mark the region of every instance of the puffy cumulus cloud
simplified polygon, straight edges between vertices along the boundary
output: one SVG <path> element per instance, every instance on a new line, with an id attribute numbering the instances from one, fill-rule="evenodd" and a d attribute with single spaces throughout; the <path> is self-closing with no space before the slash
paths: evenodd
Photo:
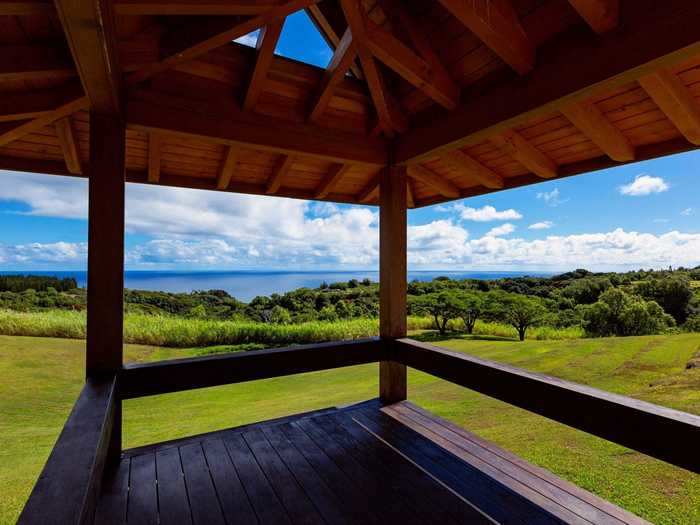
<path id="1" fill-rule="evenodd" d="M 516 228 L 512 223 L 506 223 L 502 225 L 493 228 L 486 233 L 486 237 L 495 237 L 507 235 L 514 232 Z"/>
<path id="2" fill-rule="evenodd" d="M 541 230 L 553 228 L 554 224 L 552 221 L 540 221 L 542 222 L 537 222 L 532 224 L 528 226 L 528 229 L 537 230 Z"/>
<path id="3" fill-rule="evenodd" d="M 427 224 L 407 227 L 409 263 L 416 266 L 425 266 L 461 264 L 470 257 L 470 248 L 468 242 L 469 234 L 467 230 L 449 220 L 438 220 Z"/>
<path id="4" fill-rule="evenodd" d="M 29 208 L 26 214 L 74 219 L 83 219 L 87 218 L 88 198 L 86 180 L 77 178 L 41 175 L 37 174 L 10 172 L 4 172 L 0 170 L 0 200 L 24 203 Z"/>
<path id="5" fill-rule="evenodd" d="M 46 264 L 50 265 L 63 264 L 69 265 L 80 264 L 84 264 L 87 259 L 87 243 L 79 243 L 57 242 L 55 243 L 33 243 L 14 245 L 0 245 L 0 264 L 10 267 L 18 265 L 42 265 Z"/>
<path id="6" fill-rule="evenodd" d="M 651 194 L 664 192 L 668 190 L 669 186 L 662 177 L 656 177 L 646 174 L 636 176 L 634 181 L 619 187 L 619 191 L 622 195 L 633 196 L 646 196 Z"/>
<path id="7" fill-rule="evenodd" d="M 556 188 L 549 192 L 539 192 L 536 194 L 536 198 L 545 202 L 549 206 L 556 207 L 563 203 L 568 202 L 569 199 L 562 199 L 558 188 Z"/>
<path id="8" fill-rule="evenodd" d="M 462 220 L 466 220 L 480 222 L 486 222 L 508 220 L 518 220 L 522 218 L 522 216 L 516 209 L 497 210 L 495 207 L 488 205 L 478 208 L 467 207 L 460 203 L 452 207 L 449 211 L 457 212 Z M 445 211 L 444 207 L 441 211 Z"/>

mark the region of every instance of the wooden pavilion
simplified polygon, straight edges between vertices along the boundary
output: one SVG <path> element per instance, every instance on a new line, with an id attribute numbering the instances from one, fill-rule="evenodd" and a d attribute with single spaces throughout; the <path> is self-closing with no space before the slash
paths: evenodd
<path id="1" fill-rule="evenodd" d="M 0 169 L 89 177 L 89 272 L 86 383 L 21 516 L 20 523 L 549 523 L 643 523 L 640 519 L 407 402 L 406 367 L 417 369 L 699 473 L 700 417 L 421 344 L 406 338 L 406 210 L 693 149 L 700 145 L 700 8 L 698 0 L 41 0 L 0 0 Z M 122 364 L 124 191 L 127 182 L 380 206 L 380 338 L 138 365 Z M 378 361 L 381 388 L 376 400 L 130 450 L 121 448 L 121 402 L 125 399 Z M 326 70 L 274 54 L 285 17 L 303 8 L 335 52 Z M 260 29 L 255 49 L 232 41 Z"/>

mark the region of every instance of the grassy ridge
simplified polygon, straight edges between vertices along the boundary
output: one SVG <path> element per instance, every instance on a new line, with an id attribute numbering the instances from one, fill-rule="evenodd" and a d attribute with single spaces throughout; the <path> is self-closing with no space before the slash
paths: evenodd
<path id="1" fill-rule="evenodd" d="M 311 343 L 336 340 L 344 340 L 378 335 L 378 320 L 364 318 L 339 321 L 317 321 L 295 324 L 276 324 L 245 321 L 230 321 L 136 314 L 126 314 L 124 326 L 125 343 L 177 348 L 185 348 L 224 345 L 236 345 L 254 343 L 270 346 Z M 76 311 L 54 310 L 35 312 L 20 312 L 9 310 L 0 310 L 0 335 L 85 339 L 86 313 Z M 556 329 L 548 327 L 533 327 L 528 334 L 528 338 L 537 340 L 552 339 L 570 339 L 582 337 L 582 331 L 577 328 Z M 511 338 L 515 336 L 515 331 L 511 326 L 495 323 L 477 322 L 474 334 Z M 432 329 L 432 319 L 409 316 L 408 323 L 410 330 Z M 451 322 L 450 328 L 456 331 L 462 329 L 461 322 Z"/>

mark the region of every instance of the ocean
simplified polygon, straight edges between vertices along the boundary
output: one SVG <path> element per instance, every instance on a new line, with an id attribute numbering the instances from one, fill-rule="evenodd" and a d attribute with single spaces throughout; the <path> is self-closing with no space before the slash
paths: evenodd
<path id="1" fill-rule="evenodd" d="M 193 272 L 171 271 L 125 271 L 125 287 L 132 289 L 173 292 L 188 292 L 199 290 L 219 289 L 224 290 L 238 299 L 246 302 L 259 295 L 281 294 L 302 287 L 314 288 L 325 282 L 329 284 L 354 279 L 361 280 L 367 278 L 378 282 L 378 271 L 313 271 L 303 272 L 267 271 L 207 271 Z M 429 281 L 438 276 L 446 276 L 456 279 L 496 279 L 505 277 L 534 276 L 548 276 L 553 274 L 548 272 L 486 271 L 482 272 L 470 271 L 408 271 L 409 280 Z M 87 271 L 56 271 L 46 270 L 44 271 L 0 271 L 0 274 L 18 274 L 49 275 L 61 278 L 72 277 L 76 279 L 79 287 L 85 287 L 87 282 Z"/>

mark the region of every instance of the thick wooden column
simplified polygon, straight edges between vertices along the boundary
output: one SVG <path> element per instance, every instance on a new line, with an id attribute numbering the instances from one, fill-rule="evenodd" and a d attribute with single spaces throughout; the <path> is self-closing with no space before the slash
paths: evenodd
<path id="1" fill-rule="evenodd" d="M 407 244 L 406 167 L 389 167 L 385 169 L 380 178 L 380 336 L 388 341 L 406 336 Z M 407 377 L 405 365 L 392 361 L 381 361 L 380 366 L 380 399 L 387 404 L 407 399 Z"/>
<path id="2" fill-rule="evenodd" d="M 93 112 L 90 116 L 89 221 L 88 244 L 88 281 L 86 374 L 89 379 L 115 373 L 121 368 L 123 361 L 123 299 L 125 184 L 125 129 L 123 120 L 119 117 L 97 114 Z M 109 460 L 117 459 L 121 451 L 121 399 L 115 402 L 114 417 L 109 446 Z"/>

